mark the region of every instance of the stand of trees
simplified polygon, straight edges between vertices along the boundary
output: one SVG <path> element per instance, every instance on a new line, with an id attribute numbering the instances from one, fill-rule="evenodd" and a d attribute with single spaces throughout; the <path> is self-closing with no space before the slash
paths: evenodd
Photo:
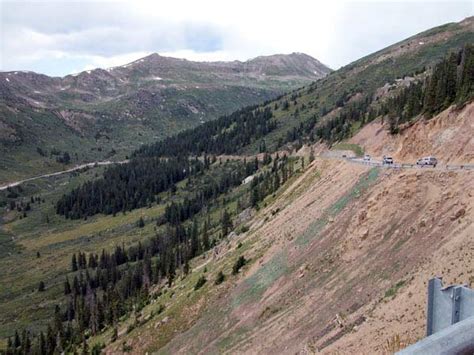
<path id="1" fill-rule="evenodd" d="M 158 193 L 168 190 L 176 183 L 189 176 L 197 174 L 205 169 L 205 164 L 196 159 L 192 160 L 185 158 L 162 159 L 156 158 L 136 159 L 127 164 L 120 165 L 107 169 L 101 179 L 85 183 L 60 199 L 56 205 L 56 213 L 71 219 L 76 219 L 94 215 L 98 213 L 111 214 L 128 211 L 145 206 L 155 201 Z"/>
<path id="2" fill-rule="evenodd" d="M 285 143 L 298 141 L 302 145 L 302 138 L 307 137 L 312 142 L 322 140 L 331 143 L 347 138 L 352 134 L 351 128 L 354 124 L 359 122 L 363 124 L 371 121 L 378 116 L 382 115 L 387 117 L 389 124 L 389 129 L 392 134 L 397 133 L 399 124 L 409 121 L 418 115 L 423 114 L 429 117 L 435 115 L 453 104 L 461 105 L 473 99 L 474 95 L 474 45 L 468 43 L 460 52 L 450 54 L 443 60 L 431 69 L 431 73 L 425 81 L 413 83 L 378 107 L 374 103 L 370 94 L 363 99 L 353 103 L 347 103 L 347 99 L 344 94 L 336 103 L 335 107 L 342 107 L 339 113 L 333 118 L 318 125 L 319 117 L 324 115 L 329 111 L 324 107 L 319 116 L 314 115 L 288 132 L 285 138 L 280 140 L 279 147 Z"/>
<path id="3" fill-rule="evenodd" d="M 277 127 L 276 122 L 273 118 L 273 113 L 269 107 L 262 109 L 257 106 L 251 106 L 239 110 L 227 116 L 223 116 L 216 120 L 207 122 L 200 126 L 193 129 L 190 129 L 151 145 L 146 145 L 137 150 L 133 155 L 135 157 L 153 157 L 157 156 L 166 157 L 177 156 L 211 154 L 232 154 L 238 152 L 240 148 L 260 139 Z"/>
<path id="4" fill-rule="evenodd" d="M 168 228 L 166 233 L 152 237 L 145 242 L 132 247 L 116 246 L 112 254 L 104 250 L 99 254 L 90 253 L 87 257 L 85 253 L 73 254 L 71 260 L 72 280 L 67 276 L 64 282 L 65 307 L 56 306 L 53 318 L 46 331 L 34 335 L 25 330 L 22 337 L 17 334 L 8 343 L 7 354 L 44 354 L 69 353 L 82 346 L 83 353 L 88 353 L 86 340 L 87 335 L 95 335 L 107 327 L 116 325 L 120 318 L 133 310 L 138 311 L 151 300 L 149 292 L 151 285 L 160 283 L 164 279 L 170 286 L 176 275 L 176 270 L 181 269 L 185 274 L 189 269 L 189 260 L 207 250 L 212 246 L 208 239 L 208 220 L 201 229 L 195 220 L 188 228 L 180 224 Z"/>
<path id="5" fill-rule="evenodd" d="M 164 217 L 165 221 L 173 225 L 178 224 L 192 217 L 203 209 L 208 203 L 222 194 L 225 194 L 233 188 L 240 185 L 244 178 L 255 173 L 259 167 L 259 162 L 256 160 L 252 162 L 242 162 L 244 163 L 234 162 L 228 166 L 224 166 L 220 168 L 221 172 L 220 176 L 214 179 L 211 179 L 206 183 L 201 184 L 195 188 L 195 192 L 191 198 L 186 198 L 181 202 L 172 202 L 166 206 Z"/>
<path id="6" fill-rule="evenodd" d="M 88 350 L 87 339 L 88 335 L 95 335 L 107 328 L 116 326 L 120 318 L 134 310 L 138 311 L 151 300 L 150 289 L 152 285 L 164 282 L 171 286 L 179 270 L 185 275 L 189 270 L 189 261 L 214 246 L 217 239 L 210 240 L 211 221 L 208 216 L 203 216 L 200 221 L 191 213 L 177 217 L 169 217 L 170 222 L 163 233 L 155 235 L 144 242 L 127 248 L 117 245 L 112 253 L 103 250 L 99 253 L 74 253 L 71 257 L 71 273 L 66 276 L 63 289 L 66 300 L 64 307 L 56 306 L 52 320 L 45 331 L 34 335 L 25 330 L 22 336 L 17 335 L 8 342 L 7 354 L 52 354 L 64 352 L 74 352 L 80 347 L 84 353 L 101 353 L 98 347 Z M 252 204 L 253 191 L 258 190 L 258 196 L 260 201 L 267 195 L 275 192 L 282 183 L 290 177 L 293 172 L 292 161 L 286 156 L 273 159 L 266 155 L 263 164 L 257 161 L 247 162 L 231 162 L 235 173 L 223 175 L 213 189 L 200 191 L 198 195 L 213 199 L 225 193 L 234 186 L 241 183 L 241 178 L 254 173 L 266 163 L 267 171 L 256 176 L 247 193 L 248 199 L 247 205 Z M 221 231 L 218 238 L 224 238 L 233 228 L 232 215 L 225 209 L 219 221 Z M 182 223 L 193 218 L 188 224 Z M 235 169 L 236 163 L 240 168 Z M 225 278 L 221 275 L 221 281 Z"/>
<path id="7" fill-rule="evenodd" d="M 468 44 L 462 50 L 457 53 L 452 53 L 434 67 L 431 74 L 424 83 L 415 83 L 404 89 L 396 96 L 388 100 L 382 108 L 381 113 L 387 115 L 389 122 L 390 133 L 394 134 L 398 132 L 399 124 L 410 121 L 414 117 L 420 114 L 424 114 L 428 117 L 435 115 L 454 104 L 461 105 L 470 100 L 474 97 L 474 45 Z"/>

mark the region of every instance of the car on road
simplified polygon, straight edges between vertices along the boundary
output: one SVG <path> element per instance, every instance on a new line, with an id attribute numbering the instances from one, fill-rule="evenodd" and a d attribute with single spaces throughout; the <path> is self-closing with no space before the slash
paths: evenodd
<path id="1" fill-rule="evenodd" d="M 393 158 L 389 156 L 383 156 L 383 164 L 386 165 L 392 165 L 394 162 Z"/>
<path id="2" fill-rule="evenodd" d="M 371 156 L 367 154 L 365 156 L 364 154 L 363 161 L 366 162 L 370 162 L 371 160 Z"/>
<path id="3" fill-rule="evenodd" d="M 424 157 L 417 160 L 416 165 L 419 166 L 423 167 L 424 166 L 429 166 L 436 167 L 436 166 L 438 162 L 436 158 L 431 156 L 427 157 Z"/>

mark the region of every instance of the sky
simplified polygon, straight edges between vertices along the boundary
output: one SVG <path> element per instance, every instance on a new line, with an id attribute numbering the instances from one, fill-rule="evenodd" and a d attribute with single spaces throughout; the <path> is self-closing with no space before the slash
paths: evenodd
<path id="1" fill-rule="evenodd" d="M 163 55 L 202 61 L 225 60 L 246 60 L 261 55 L 298 52 L 309 54 L 334 69 L 424 30 L 449 22 L 457 22 L 474 14 L 474 0 L 463 1 L 421 0 L 378 1 L 328 0 L 275 0 L 271 1 L 247 0 L 228 1 L 206 0 L 110 0 L 95 1 L 0 0 L 0 71 L 29 70 L 53 76 L 61 76 L 95 68 L 106 68 L 125 64 L 155 52 Z"/>

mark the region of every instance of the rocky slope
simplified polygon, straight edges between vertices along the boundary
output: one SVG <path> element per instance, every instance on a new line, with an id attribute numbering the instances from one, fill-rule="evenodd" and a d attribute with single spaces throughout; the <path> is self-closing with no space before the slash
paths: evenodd
<path id="1" fill-rule="evenodd" d="M 474 110 L 473 102 L 460 109 L 452 108 L 443 112 L 434 119 L 417 121 L 404 129 L 404 133 L 400 135 L 389 135 L 387 124 L 378 119 L 366 125 L 353 137 L 349 141 L 362 147 L 366 153 L 379 158 L 385 155 L 392 155 L 396 160 L 414 164 L 418 158 L 425 156 L 436 156 L 441 164 L 472 164 L 474 160 Z"/>
<path id="2" fill-rule="evenodd" d="M 333 142 L 369 153 L 376 157 L 391 153 L 398 161 L 411 162 L 424 155 L 436 155 L 442 163 L 442 169 L 385 169 L 355 164 L 322 154 L 274 196 L 270 197 L 246 224 L 249 230 L 238 235 L 232 235 L 204 257 L 194 260 L 192 274 L 161 290 L 156 302 L 119 327 L 119 339 L 111 343 L 109 333 L 99 339 L 108 343 L 105 353 L 114 354 L 130 347 L 137 352 L 176 353 L 262 353 L 305 354 L 318 353 L 391 353 L 424 336 L 426 284 L 430 277 L 443 276 L 447 284 L 453 282 L 474 285 L 474 249 L 469 247 L 473 228 L 472 170 L 446 170 L 444 164 L 472 163 L 474 127 L 472 119 L 473 103 L 470 99 L 464 107 L 452 106 L 433 117 L 418 117 L 399 129 L 401 133 L 390 135 L 382 116 L 368 123 L 350 121 L 351 138 L 343 142 Z M 271 104 L 278 127 L 265 137 L 267 147 L 278 147 L 286 138 L 288 150 L 297 147 L 309 119 L 315 116 L 316 126 L 337 118 L 343 109 L 370 96 L 374 105 L 390 96 L 417 75 L 428 75 L 426 68 L 474 38 L 473 17 L 456 24 L 449 24 L 417 35 L 364 58 L 337 71 L 308 88 L 300 89 Z M 231 275 L 232 265 L 242 254 L 249 262 L 238 275 Z M 198 292 L 193 291 L 193 285 L 202 274 L 210 281 Z M 229 278 L 222 284 L 215 286 L 212 282 L 220 270 Z M 327 153 L 328 145 L 319 143 L 312 147 L 315 153 Z M 303 146 L 295 155 L 309 157 L 311 149 Z M 166 309 L 157 316 L 158 304 Z M 251 146 L 244 153 L 257 151 Z"/>
<path id="3" fill-rule="evenodd" d="M 426 285 L 429 277 L 442 276 L 447 283 L 466 283 L 474 286 L 474 250 L 469 243 L 473 232 L 474 206 L 472 192 L 472 172 L 424 169 L 414 170 L 399 170 L 369 167 L 321 157 L 315 160 L 273 200 L 267 202 L 267 206 L 248 221 L 249 231 L 239 235 L 230 236 L 228 241 L 195 262 L 191 280 L 202 274 L 204 267 L 208 270 L 205 275 L 211 281 L 220 269 L 228 275 L 235 259 L 242 254 L 250 262 L 238 276 L 231 276 L 223 285 L 215 286 L 210 281 L 199 295 L 189 289 L 189 276 L 164 291 L 158 302 L 166 307 L 164 313 L 147 321 L 158 304 L 153 304 L 142 311 L 142 326 L 127 333 L 124 327 L 118 341 L 110 344 L 105 352 L 115 354 L 123 349 L 123 342 L 137 352 L 154 351 L 161 353 L 281 353 L 285 354 L 338 353 L 390 353 L 424 337 Z M 437 132 L 449 110 L 434 118 L 425 131 L 430 136 Z M 468 127 L 468 134 L 473 135 L 474 129 L 465 122 L 471 119 L 459 111 L 454 121 L 461 127 Z M 414 145 L 405 148 L 406 154 L 417 155 L 420 148 Z M 411 132 L 407 131 L 402 138 L 408 139 Z"/>
<path id="4" fill-rule="evenodd" d="M 43 171 L 55 167 L 55 159 L 47 159 L 36 152 L 38 147 L 48 155 L 53 150 L 68 151 L 76 163 L 86 160 L 106 158 L 115 153 L 125 155 L 140 145 L 231 112 L 243 106 L 260 103 L 286 91 L 299 87 L 323 77 L 331 70 L 315 59 L 304 54 L 294 53 L 287 55 L 277 55 L 256 58 L 245 62 L 195 62 L 162 56 L 154 54 L 125 65 L 107 69 L 90 70 L 60 78 L 55 78 L 31 72 L 16 71 L 0 73 L 0 150 L 6 158 L 0 160 L 2 171 L 10 170 L 10 176 L 23 176 L 32 170 Z"/>

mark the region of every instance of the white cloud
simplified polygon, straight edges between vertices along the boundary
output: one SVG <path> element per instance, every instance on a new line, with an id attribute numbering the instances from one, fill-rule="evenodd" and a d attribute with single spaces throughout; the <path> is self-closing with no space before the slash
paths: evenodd
<path id="1" fill-rule="evenodd" d="M 0 0 L 0 70 L 24 69 L 63 75 L 74 70 L 121 65 L 152 52 L 194 60 L 244 60 L 257 56 L 277 53 L 304 52 L 335 68 L 422 30 L 450 21 L 458 21 L 472 14 L 472 1 L 466 1 L 361 1 L 340 0 L 317 1 L 313 0 L 271 1 L 242 0 L 235 2 L 208 0 L 182 0 L 166 1 L 148 0 L 71 2 L 55 0 L 30 0 L 24 1 Z"/>

